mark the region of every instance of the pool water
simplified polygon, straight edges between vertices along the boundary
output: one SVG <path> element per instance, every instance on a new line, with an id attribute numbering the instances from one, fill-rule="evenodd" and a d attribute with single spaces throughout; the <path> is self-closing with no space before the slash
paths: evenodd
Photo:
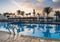
<path id="1" fill-rule="evenodd" d="M 44 38 L 51 38 L 60 39 L 60 25 L 54 24 L 13 24 L 6 22 L 0 22 L 0 31 L 5 31 L 9 32 L 10 29 L 11 33 L 14 28 L 15 33 L 18 33 L 24 35 L 32 36 Z"/>

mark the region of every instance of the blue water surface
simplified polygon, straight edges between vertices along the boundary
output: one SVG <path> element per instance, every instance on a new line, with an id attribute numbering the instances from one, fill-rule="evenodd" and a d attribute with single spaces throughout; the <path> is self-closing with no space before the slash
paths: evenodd
<path id="1" fill-rule="evenodd" d="M 13 24 L 6 22 L 0 22 L 0 31 L 5 31 L 9 32 L 10 29 L 11 33 L 14 28 L 15 33 L 18 33 L 24 35 L 32 36 L 45 38 L 51 38 L 60 39 L 60 25 L 56 24 Z"/>

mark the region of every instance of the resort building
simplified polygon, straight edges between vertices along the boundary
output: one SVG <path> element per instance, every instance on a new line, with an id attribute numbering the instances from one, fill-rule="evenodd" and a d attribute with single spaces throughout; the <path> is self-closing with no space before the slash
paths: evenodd
<path id="1" fill-rule="evenodd" d="M 0 21 L 7 21 L 9 19 L 7 17 L 1 14 L 0 15 Z"/>

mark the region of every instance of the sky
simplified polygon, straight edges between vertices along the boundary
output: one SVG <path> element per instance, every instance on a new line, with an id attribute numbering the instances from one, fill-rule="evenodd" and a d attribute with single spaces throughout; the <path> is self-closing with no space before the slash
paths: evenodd
<path id="1" fill-rule="evenodd" d="M 16 12 L 16 10 L 21 10 L 27 12 L 25 13 L 32 12 L 33 9 L 36 9 L 37 12 L 42 12 L 43 8 L 46 7 L 51 7 L 55 10 L 60 10 L 60 0 L 0 0 L 0 13 L 9 12 Z"/>

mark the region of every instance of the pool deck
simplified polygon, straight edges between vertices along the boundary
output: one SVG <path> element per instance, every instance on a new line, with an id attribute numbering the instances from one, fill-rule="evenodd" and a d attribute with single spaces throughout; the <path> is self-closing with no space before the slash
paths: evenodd
<path id="1" fill-rule="evenodd" d="M 12 36 L 14 35 L 10 34 L 7 32 L 0 31 L 0 42 L 60 42 L 60 40 L 54 39 L 47 39 L 34 37 L 27 36 L 21 35 L 17 36 L 19 35 Z"/>

